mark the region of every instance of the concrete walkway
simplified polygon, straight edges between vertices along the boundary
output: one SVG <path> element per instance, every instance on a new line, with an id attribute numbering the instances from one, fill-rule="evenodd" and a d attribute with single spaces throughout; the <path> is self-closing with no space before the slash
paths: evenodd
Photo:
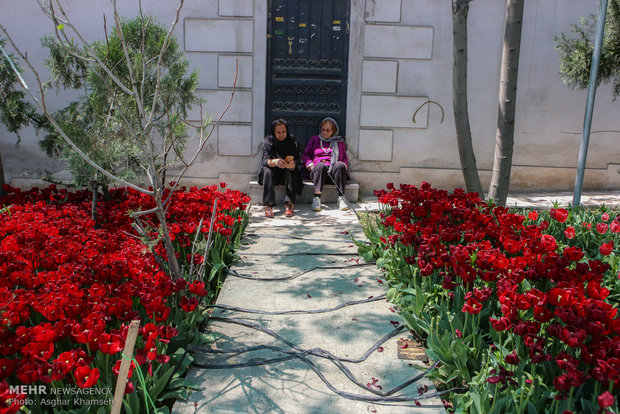
<path id="1" fill-rule="evenodd" d="M 354 212 L 338 212 L 332 204 L 319 213 L 312 212 L 308 205 L 300 205 L 294 218 L 284 218 L 282 209 L 276 211 L 275 219 L 265 219 L 262 207 L 251 207 L 252 218 L 239 253 L 241 260 L 233 268 L 240 276 L 228 275 L 216 304 L 273 312 L 293 310 L 317 310 L 333 308 L 351 301 L 368 301 L 322 313 L 259 314 L 215 308 L 207 330 L 218 339 L 210 347 L 216 350 L 239 350 L 246 347 L 265 345 L 272 347 L 239 354 L 215 353 L 198 353 L 196 362 L 209 365 L 211 369 L 193 368 L 188 377 L 198 387 L 185 402 L 179 401 L 174 405 L 173 413 L 335 413 L 446 413 L 439 397 L 423 398 L 436 390 L 428 379 L 424 378 L 391 395 L 419 399 L 419 407 L 414 401 L 390 403 L 358 401 L 339 396 L 326 385 L 317 372 L 337 390 L 370 398 L 378 397 L 368 391 L 368 383 L 374 390 L 386 392 L 421 373 L 414 366 L 425 367 L 421 361 L 398 359 L 398 340 L 411 337 L 407 330 L 394 331 L 400 319 L 384 298 L 372 301 L 387 291 L 381 273 L 374 265 L 365 265 L 357 256 L 351 238 L 365 239 Z M 290 357 L 288 352 L 314 349 L 320 348 L 338 357 L 357 360 L 370 350 L 367 359 L 357 363 L 347 362 L 343 364 L 363 386 L 357 386 L 330 360 L 314 355 L 305 355 L 305 360 Z M 231 364 L 258 364 L 272 358 L 284 358 L 278 362 L 253 366 L 231 367 Z M 391 333 L 396 334 L 372 352 L 373 344 Z M 255 329 L 255 325 L 268 329 L 280 337 Z M 418 388 L 427 386 L 429 391 L 421 395 Z"/>
<path id="2" fill-rule="evenodd" d="M 573 192 L 555 192 L 553 193 L 512 193 L 507 197 L 506 206 L 510 208 L 548 209 L 553 207 L 555 202 L 561 207 L 566 207 L 573 203 Z M 591 192 L 583 193 L 580 200 L 580 204 L 585 207 L 597 207 L 603 205 L 616 209 L 620 208 L 620 191 L 608 191 L 606 192 Z M 367 198 L 362 202 L 358 204 L 361 210 L 374 211 L 379 211 L 379 206 L 375 197 L 371 198 Z"/>
<path id="3" fill-rule="evenodd" d="M 365 239 L 354 212 L 338 212 L 332 204 L 319 213 L 312 212 L 308 205 L 299 205 L 293 218 L 284 218 L 282 209 L 276 211 L 275 219 L 265 219 L 261 206 L 252 207 L 250 224 L 239 252 L 241 259 L 232 269 L 240 276 L 229 275 L 216 304 L 265 311 L 272 314 L 249 313 L 227 309 L 215 309 L 207 331 L 218 339 L 209 347 L 213 350 L 232 351 L 254 346 L 270 346 L 244 353 L 198 353 L 195 361 L 211 368 L 193 368 L 188 378 L 198 386 L 186 401 L 174 404 L 173 413 L 315 413 L 319 414 L 374 413 L 446 413 L 438 397 L 425 399 L 418 392 L 419 387 L 428 386 L 427 396 L 435 391 L 431 381 L 423 379 L 392 395 L 419 398 L 420 407 L 413 402 L 389 404 L 351 400 L 338 395 L 319 378 L 317 371 L 337 390 L 372 398 L 377 396 L 364 389 L 369 384 L 376 390 L 387 391 L 411 379 L 421 372 L 413 366 L 425 367 L 420 361 L 399 359 L 399 339 L 411 338 L 407 330 L 401 330 L 374 351 L 373 346 L 383 337 L 393 332 L 399 317 L 384 299 L 357 304 L 322 313 L 273 314 L 280 311 L 299 310 L 303 311 L 333 308 L 351 301 L 374 299 L 384 294 L 386 289 L 381 273 L 374 265 L 366 266 L 357 256 L 350 238 Z M 572 193 L 551 194 L 511 194 L 507 202 L 509 207 L 550 208 L 555 200 L 563 207 L 572 202 Z M 364 387 L 354 385 L 333 362 L 315 355 L 302 354 L 307 359 L 291 358 L 290 351 L 302 352 L 318 347 L 338 357 L 356 360 L 368 353 L 369 357 L 360 363 L 343 363 Z M 583 206 L 607 205 L 616 208 L 620 207 L 620 192 L 584 193 L 581 200 Z M 371 199 L 354 206 L 362 210 L 378 211 L 378 203 Z M 283 360 L 261 364 L 274 358 Z M 269 331 L 257 330 L 259 326 Z"/>
<path id="4" fill-rule="evenodd" d="M 557 202 L 561 207 L 565 207 L 573 203 L 573 192 L 555 192 L 553 193 L 520 193 L 510 194 L 506 203 L 506 207 L 519 207 L 544 209 L 553 207 L 553 203 Z M 609 207 L 620 208 L 620 191 L 608 191 L 606 192 L 588 192 L 582 193 L 580 200 L 580 204 L 585 207 L 595 207 L 605 205 Z"/>

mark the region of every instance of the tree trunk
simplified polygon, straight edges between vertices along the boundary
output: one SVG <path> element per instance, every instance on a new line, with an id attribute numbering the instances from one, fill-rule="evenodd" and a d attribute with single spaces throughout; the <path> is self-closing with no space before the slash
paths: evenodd
<path id="1" fill-rule="evenodd" d="M 0 197 L 2 197 L 6 195 L 6 194 L 3 187 L 6 184 L 3 169 L 3 167 L 1 155 L 0 153 Z"/>
<path id="2" fill-rule="evenodd" d="M 515 115 L 518 69 L 521 38 L 521 32 L 524 7 L 524 0 L 507 0 L 505 28 L 501 70 L 499 97 L 498 122 L 496 137 L 496 143 L 492 177 L 489 192 L 489 198 L 494 200 L 497 205 L 505 205 L 509 188 L 513 152 Z"/>
<path id="3" fill-rule="evenodd" d="M 468 111 L 467 82 L 468 39 L 467 28 L 467 19 L 470 0 L 452 0 L 453 44 L 453 106 L 457 143 L 461 166 L 466 188 L 470 192 L 477 192 L 482 198 L 484 196 L 476 164 L 476 160 L 473 148 Z"/>
<path id="4" fill-rule="evenodd" d="M 157 210 L 155 214 L 158 218 L 160 223 L 160 227 L 159 229 L 167 256 L 170 276 L 175 280 L 182 277 L 181 270 L 176 256 L 175 251 L 170 235 L 165 214 L 166 210 L 162 201 L 162 192 L 160 188 L 154 188 L 155 193 L 154 196 L 156 204 Z"/>
<path id="5" fill-rule="evenodd" d="M 99 228 L 99 224 L 97 220 L 98 212 L 97 208 L 98 198 L 98 193 L 99 183 L 95 181 L 95 182 L 92 183 L 92 192 L 91 213 L 91 219 L 93 220 L 95 224 L 95 228 L 97 229 Z"/>

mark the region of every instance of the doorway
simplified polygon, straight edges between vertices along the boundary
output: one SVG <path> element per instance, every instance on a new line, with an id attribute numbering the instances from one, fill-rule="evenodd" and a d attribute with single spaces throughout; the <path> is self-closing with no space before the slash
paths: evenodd
<path id="1" fill-rule="evenodd" d="M 287 119 L 291 133 L 296 135 L 303 149 L 311 137 L 318 134 L 320 120 L 328 115 L 338 122 L 341 135 L 345 136 L 348 63 L 350 0 L 268 0 L 267 49 L 266 126 L 268 133 L 272 122 L 276 118 Z"/>

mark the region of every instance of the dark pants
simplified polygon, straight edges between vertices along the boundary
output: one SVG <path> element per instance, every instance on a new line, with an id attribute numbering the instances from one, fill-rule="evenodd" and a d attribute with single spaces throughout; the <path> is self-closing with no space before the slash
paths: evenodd
<path id="1" fill-rule="evenodd" d="M 300 181 L 299 172 L 297 168 L 292 170 L 279 168 L 280 167 L 263 167 L 262 173 L 263 195 L 263 205 L 268 206 L 273 206 L 276 204 L 275 187 L 277 185 L 283 185 L 286 191 L 285 202 L 290 202 L 294 204 L 296 199 L 296 195 L 294 186 L 297 181 Z"/>
<path id="2" fill-rule="evenodd" d="M 325 183 L 334 183 L 340 190 L 343 194 L 346 182 L 347 172 L 346 165 L 342 162 L 338 161 L 335 165 L 331 173 L 331 178 L 327 175 L 328 167 L 323 162 L 316 164 L 310 173 L 311 178 L 314 184 L 314 193 L 321 193 Z"/>

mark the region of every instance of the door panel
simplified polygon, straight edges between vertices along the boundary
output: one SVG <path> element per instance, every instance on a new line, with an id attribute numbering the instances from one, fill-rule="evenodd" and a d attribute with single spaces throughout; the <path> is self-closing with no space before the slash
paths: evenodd
<path id="1" fill-rule="evenodd" d="M 271 0 L 269 4 L 266 109 L 266 130 L 270 127 L 272 120 L 278 118 L 285 118 L 288 122 L 292 133 L 296 135 L 304 148 L 309 138 L 318 133 L 318 122 L 328 115 L 338 121 L 342 136 L 345 132 L 346 116 L 346 101 L 350 0 Z"/>

